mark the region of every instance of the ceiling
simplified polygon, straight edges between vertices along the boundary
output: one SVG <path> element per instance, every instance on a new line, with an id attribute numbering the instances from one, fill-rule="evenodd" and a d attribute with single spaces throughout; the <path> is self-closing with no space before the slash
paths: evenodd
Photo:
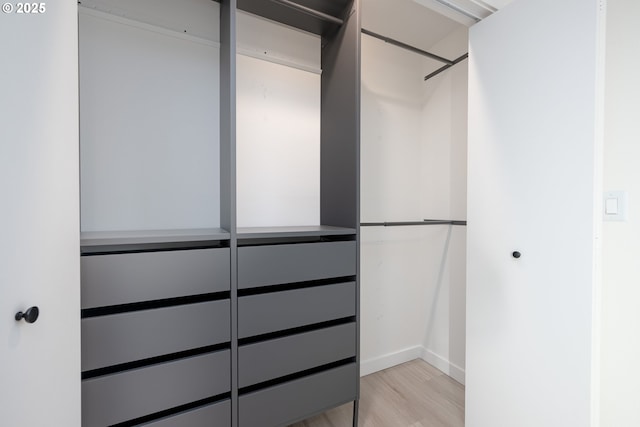
<path id="1" fill-rule="evenodd" d="M 511 2 L 513 0 L 362 0 L 362 27 L 368 30 L 433 53 L 452 58 L 466 52 L 466 42 L 460 46 L 450 46 L 444 51 L 433 51 L 434 47 L 439 50 L 439 43 L 454 33 L 462 31 Z"/>
<path id="2" fill-rule="evenodd" d="M 448 17 L 468 26 L 472 25 L 479 20 L 483 19 L 510 3 L 513 0 L 414 0 L 415 2 L 439 12 Z"/>

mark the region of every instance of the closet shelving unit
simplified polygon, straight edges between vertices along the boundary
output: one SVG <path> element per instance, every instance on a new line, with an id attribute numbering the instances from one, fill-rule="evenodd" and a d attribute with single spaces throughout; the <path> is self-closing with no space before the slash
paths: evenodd
<path id="1" fill-rule="evenodd" d="M 359 388 L 358 349 L 358 243 L 359 213 L 358 209 L 360 68 L 359 41 L 360 27 L 359 4 L 350 0 L 328 1 L 321 0 L 287 1 L 238 0 L 238 8 L 274 21 L 322 36 L 321 68 L 320 225 L 303 227 L 266 227 L 238 228 L 232 239 L 232 246 L 237 245 L 238 347 L 238 425 L 242 427 L 286 425 L 347 402 L 354 401 L 354 423 L 356 423 Z"/>
<path id="2" fill-rule="evenodd" d="M 284 426 L 352 401 L 356 426 L 359 392 L 359 161 L 360 97 L 360 0 L 224 0 L 220 2 L 220 142 L 219 185 L 219 228 L 82 232 L 81 248 L 82 324 L 82 422 L 84 427 L 103 426 L 274 427 Z M 236 222 L 236 126 L 250 125 L 236 122 L 236 10 L 242 10 L 322 37 L 321 65 L 320 225 L 239 228 Z"/>

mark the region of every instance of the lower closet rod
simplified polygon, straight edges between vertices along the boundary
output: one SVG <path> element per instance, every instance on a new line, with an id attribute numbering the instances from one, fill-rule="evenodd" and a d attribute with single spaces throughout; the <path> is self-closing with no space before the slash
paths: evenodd
<path id="1" fill-rule="evenodd" d="M 372 226 L 382 226 L 386 227 L 391 226 L 412 226 L 435 225 L 452 225 L 467 226 L 467 220 L 442 220 L 426 219 L 422 221 L 414 221 L 392 222 L 364 222 L 359 225 L 363 227 Z"/>

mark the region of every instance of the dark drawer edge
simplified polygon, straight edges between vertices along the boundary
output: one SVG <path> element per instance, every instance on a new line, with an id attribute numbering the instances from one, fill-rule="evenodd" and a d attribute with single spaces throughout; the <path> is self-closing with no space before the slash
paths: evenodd
<path id="1" fill-rule="evenodd" d="M 81 379 L 86 380 L 102 376 L 124 372 L 129 370 L 136 369 L 177 360 L 189 357 L 196 356 L 219 351 L 228 350 L 232 347 L 229 342 L 219 344 L 178 352 L 135 361 L 124 363 L 103 368 L 95 369 L 82 372 Z"/>
<path id="2" fill-rule="evenodd" d="M 224 300 L 230 298 L 230 291 L 222 291 L 218 292 L 163 299 L 137 302 L 107 306 L 81 309 L 81 318 L 88 318 L 109 315 L 168 307 L 183 305 L 198 303 Z"/>
<path id="3" fill-rule="evenodd" d="M 330 327 L 356 322 L 356 316 L 350 316 L 323 322 L 317 323 L 278 331 L 244 338 L 238 340 L 239 345 L 246 345 L 269 340 L 280 338 L 297 334 L 314 331 Z"/>
<path id="4" fill-rule="evenodd" d="M 231 398 L 231 393 L 227 392 L 216 396 L 214 396 L 186 404 L 171 408 L 158 412 L 140 417 L 120 423 L 112 425 L 111 427 L 131 427 L 150 422 L 163 418 L 174 415 L 201 407 L 216 403 L 220 403 Z"/>
<path id="5" fill-rule="evenodd" d="M 342 360 L 323 365 L 271 380 L 245 387 L 238 390 L 239 395 L 243 395 L 263 389 L 299 379 L 312 375 L 351 364 L 356 363 L 356 357 L 354 356 Z"/>
<path id="6" fill-rule="evenodd" d="M 326 410 L 357 399 L 358 395 L 358 369 L 356 363 L 351 363 L 312 375 L 239 396 L 239 427 L 284 426 L 309 417 Z M 290 405 L 280 405 L 281 401 L 287 401 Z"/>
<path id="7" fill-rule="evenodd" d="M 344 283 L 355 282 L 356 280 L 356 276 L 344 276 L 338 277 L 324 279 L 290 283 L 271 285 L 253 287 L 238 289 L 238 295 L 239 297 L 256 295 L 293 290 L 310 288 Z"/>

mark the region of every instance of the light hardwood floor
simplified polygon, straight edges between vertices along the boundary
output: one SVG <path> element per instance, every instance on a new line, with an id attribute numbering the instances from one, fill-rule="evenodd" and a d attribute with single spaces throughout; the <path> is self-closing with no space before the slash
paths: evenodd
<path id="1" fill-rule="evenodd" d="M 422 360 L 415 360 L 410 362 L 382 371 L 361 378 L 361 392 L 359 418 L 359 427 L 464 427 L 464 386 L 439 371 Z M 350 403 L 294 425 L 291 427 L 352 427 L 352 404 Z"/>

